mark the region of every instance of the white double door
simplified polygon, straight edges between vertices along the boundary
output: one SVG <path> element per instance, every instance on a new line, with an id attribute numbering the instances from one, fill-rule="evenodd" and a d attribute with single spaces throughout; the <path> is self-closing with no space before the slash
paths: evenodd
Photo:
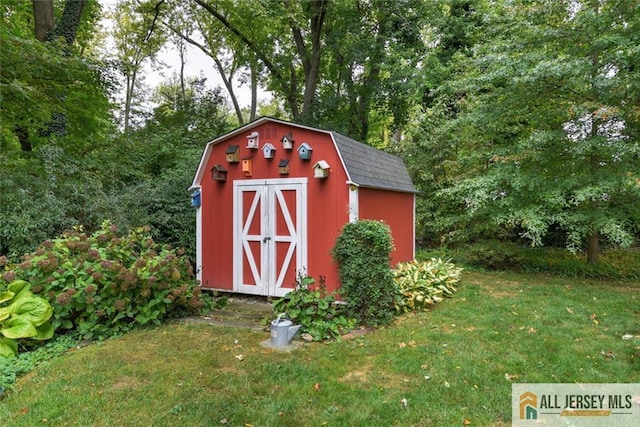
<path id="1" fill-rule="evenodd" d="M 244 180 L 234 182 L 234 219 L 233 223 L 234 231 L 234 291 L 249 294 L 276 296 L 282 296 L 293 288 L 298 272 L 303 272 L 307 264 L 307 215 L 307 179 L 303 178 L 288 179 Z"/>

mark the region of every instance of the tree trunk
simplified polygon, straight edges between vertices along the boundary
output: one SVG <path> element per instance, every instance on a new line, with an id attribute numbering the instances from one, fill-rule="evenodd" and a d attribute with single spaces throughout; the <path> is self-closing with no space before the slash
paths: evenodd
<path id="1" fill-rule="evenodd" d="M 80 23 L 81 16 L 85 6 L 86 6 L 86 0 L 67 0 L 60 20 L 53 30 L 48 35 L 46 39 L 49 41 L 54 40 L 59 37 L 64 37 L 66 43 L 69 47 L 74 43 Z M 37 2 L 40 0 L 35 0 L 33 1 Z"/>
<path id="2" fill-rule="evenodd" d="M 599 232 L 594 232 L 588 236 L 587 249 L 587 261 L 594 264 L 598 263 L 599 259 Z"/>
<path id="3" fill-rule="evenodd" d="M 35 35 L 37 40 L 44 42 L 47 38 L 54 28 L 54 11 L 53 0 L 33 0 L 34 25 Z"/>

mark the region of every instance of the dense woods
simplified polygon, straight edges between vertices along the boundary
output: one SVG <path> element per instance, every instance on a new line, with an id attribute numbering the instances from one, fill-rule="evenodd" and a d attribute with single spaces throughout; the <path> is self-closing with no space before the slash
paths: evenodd
<path id="1" fill-rule="evenodd" d="M 92 232 L 106 219 L 123 228 L 149 225 L 156 240 L 187 248 L 193 254 L 196 228 L 187 190 L 206 142 L 263 114 L 337 131 L 403 157 L 420 192 L 417 202 L 417 239 L 421 245 L 452 245 L 490 238 L 583 251 L 595 263 L 603 246 L 633 246 L 640 235 L 640 3 L 636 0 L 437 0 L 267 0 L 120 0 L 111 3 L 92 0 L 25 0 L 0 3 L 0 254 L 15 260 L 41 242 L 75 225 Z M 188 45 L 209 57 L 211 68 L 199 76 L 186 75 Z M 168 46 L 179 69 L 153 88 L 144 79 L 149 70 L 164 70 Z M 251 94 L 244 106 L 238 92 L 240 84 Z M 257 90 L 268 91 L 273 98 L 260 104 Z"/>

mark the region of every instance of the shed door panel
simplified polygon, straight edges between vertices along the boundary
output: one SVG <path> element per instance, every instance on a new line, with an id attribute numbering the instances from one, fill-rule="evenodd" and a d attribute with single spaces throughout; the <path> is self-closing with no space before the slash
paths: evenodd
<path id="1" fill-rule="evenodd" d="M 234 291 L 261 295 L 282 296 L 292 288 L 298 272 L 306 268 L 306 179 L 288 179 L 284 180 L 257 180 L 234 182 L 234 228 L 235 232 L 234 247 Z"/>

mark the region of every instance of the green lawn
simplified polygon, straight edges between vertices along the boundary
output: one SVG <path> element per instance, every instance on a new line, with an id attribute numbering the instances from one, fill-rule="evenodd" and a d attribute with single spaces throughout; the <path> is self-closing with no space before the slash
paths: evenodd
<path id="1" fill-rule="evenodd" d="M 259 344 L 269 338 L 269 333 L 199 324 L 171 324 L 157 329 L 141 331 L 72 351 L 20 379 L 0 406 L 0 425 L 183 426 L 242 425 L 265 426 L 410 426 L 454 426 L 470 420 L 472 426 L 510 425 L 512 382 L 640 382 L 640 284 L 579 280 L 532 275 L 465 273 L 459 293 L 429 312 L 401 317 L 393 326 L 340 342 L 310 343 L 288 353 L 268 349 Z M 624 334 L 634 335 L 631 339 L 621 339 Z"/>

